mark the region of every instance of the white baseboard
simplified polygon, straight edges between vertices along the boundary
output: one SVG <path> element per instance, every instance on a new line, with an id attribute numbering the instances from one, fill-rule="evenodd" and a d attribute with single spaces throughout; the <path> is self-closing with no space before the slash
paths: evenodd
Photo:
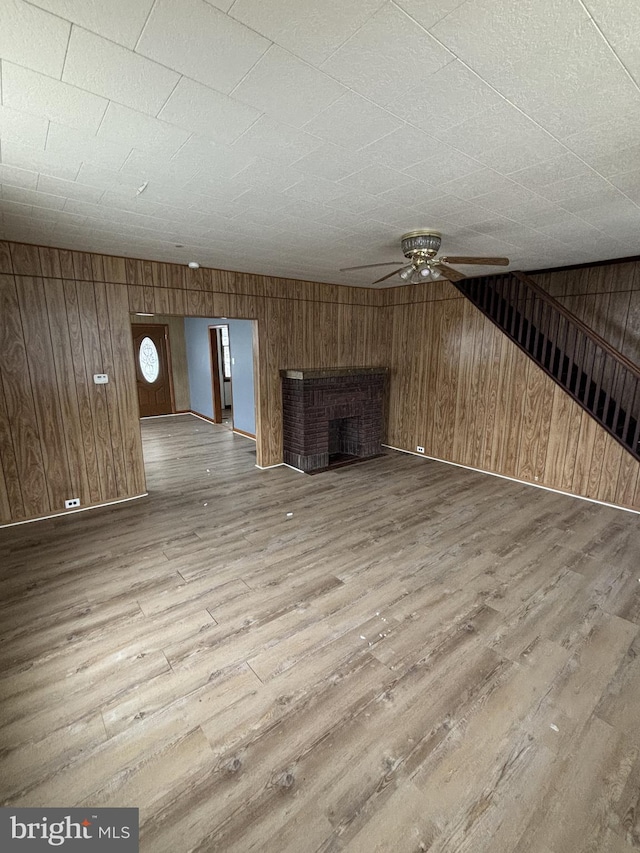
<path id="1" fill-rule="evenodd" d="M 439 462 L 472 471 L 507 480 L 569 497 L 640 515 L 640 511 L 622 506 L 560 490 L 537 483 L 519 479 L 505 475 L 446 460 L 409 450 L 392 446 L 392 445 L 383 444 L 382 446 L 403 453 L 421 458 Z"/>

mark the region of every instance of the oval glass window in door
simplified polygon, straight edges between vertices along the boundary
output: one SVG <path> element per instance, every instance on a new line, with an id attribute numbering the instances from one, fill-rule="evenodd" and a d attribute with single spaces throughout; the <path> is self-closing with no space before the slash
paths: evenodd
<path id="1" fill-rule="evenodd" d="M 138 357 L 141 371 L 144 378 L 148 383 L 152 383 L 157 380 L 160 370 L 160 363 L 157 349 L 153 341 L 148 337 L 144 337 L 141 342 Z"/>

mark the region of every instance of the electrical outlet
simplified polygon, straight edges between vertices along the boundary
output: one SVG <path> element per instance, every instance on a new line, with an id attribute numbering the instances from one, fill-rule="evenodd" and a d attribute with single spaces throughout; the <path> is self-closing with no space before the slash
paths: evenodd
<path id="1" fill-rule="evenodd" d="M 425 452 L 425 448 L 422 446 L 418 446 L 417 445 L 416 450 L 419 453 L 423 453 Z"/>
<path id="2" fill-rule="evenodd" d="M 65 509 L 75 508 L 80 506 L 80 499 L 78 498 L 72 498 L 74 499 L 65 500 Z"/>

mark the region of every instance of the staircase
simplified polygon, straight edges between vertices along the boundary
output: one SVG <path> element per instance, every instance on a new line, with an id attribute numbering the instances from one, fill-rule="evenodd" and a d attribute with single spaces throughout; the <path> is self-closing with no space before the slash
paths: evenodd
<path id="1" fill-rule="evenodd" d="M 510 272 L 506 274 L 466 279 L 451 283 L 530 357 L 636 459 L 640 462 L 640 368 L 612 347 L 525 274 L 518 272 Z"/>

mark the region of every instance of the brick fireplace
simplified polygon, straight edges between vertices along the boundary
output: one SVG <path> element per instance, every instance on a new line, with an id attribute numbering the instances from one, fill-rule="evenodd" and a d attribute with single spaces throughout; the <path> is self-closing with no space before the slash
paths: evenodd
<path id="1" fill-rule="evenodd" d="M 380 455 L 383 436 L 387 368 L 345 367 L 347 368 L 282 370 L 284 463 L 307 473 L 314 473 L 335 466 Z"/>

